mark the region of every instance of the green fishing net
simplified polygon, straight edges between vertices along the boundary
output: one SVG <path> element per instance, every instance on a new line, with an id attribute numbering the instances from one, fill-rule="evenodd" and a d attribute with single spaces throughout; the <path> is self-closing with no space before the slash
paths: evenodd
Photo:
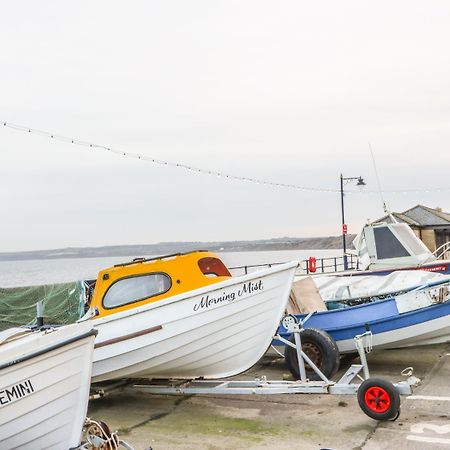
<path id="1" fill-rule="evenodd" d="M 0 331 L 17 326 L 36 324 L 36 303 L 42 300 L 43 306 L 44 324 L 53 325 L 59 325 L 73 323 L 83 315 L 84 311 L 85 285 L 83 281 L 75 282 L 23 287 L 5 288 L 0 288 Z"/>

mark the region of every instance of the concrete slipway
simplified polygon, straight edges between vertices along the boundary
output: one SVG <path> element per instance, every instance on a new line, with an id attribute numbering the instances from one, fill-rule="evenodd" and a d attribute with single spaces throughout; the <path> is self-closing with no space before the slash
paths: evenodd
<path id="1" fill-rule="evenodd" d="M 214 450 L 219 449 L 317 449 L 326 448 L 337 450 L 410 449 L 414 450 L 450 448 L 450 345 L 441 345 L 398 350 L 388 350 L 371 353 L 368 357 L 371 375 L 383 377 L 392 381 L 401 381 L 400 371 L 408 366 L 414 366 L 414 374 L 424 381 L 411 398 L 402 397 L 401 415 L 397 421 L 378 423 L 365 415 L 359 408 L 356 397 L 306 394 L 266 396 L 163 396 L 139 393 L 130 388 L 117 390 L 102 399 L 91 401 L 88 413 L 90 417 L 103 420 L 114 430 L 118 430 L 121 437 L 139 450 L 151 447 L 155 450 L 176 449 Z M 266 355 L 260 363 L 238 378 L 249 379 L 264 375 L 271 379 L 290 379 L 282 359 L 276 356 Z"/>

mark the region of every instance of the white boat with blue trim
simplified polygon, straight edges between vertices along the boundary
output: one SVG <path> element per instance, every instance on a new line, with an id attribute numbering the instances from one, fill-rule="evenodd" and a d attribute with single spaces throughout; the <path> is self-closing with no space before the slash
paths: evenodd
<path id="1" fill-rule="evenodd" d="M 388 295 L 385 299 L 379 300 L 370 299 L 365 303 L 331 310 L 327 310 L 324 301 L 322 310 L 312 315 L 305 324 L 305 328 L 317 328 L 325 331 L 333 337 L 341 353 L 354 352 L 354 337 L 363 333 L 369 329 L 372 333 L 372 344 L 374 348 L 397 348 L 450 342 L 450 282 L 448 278 L 418 286 L 398 295 Z M 280 327 L 280 335 L 287 338 L 288 334 L 284 328 Z M 306 313 L 296 316 L 300 319 L 305 319 Z"/>

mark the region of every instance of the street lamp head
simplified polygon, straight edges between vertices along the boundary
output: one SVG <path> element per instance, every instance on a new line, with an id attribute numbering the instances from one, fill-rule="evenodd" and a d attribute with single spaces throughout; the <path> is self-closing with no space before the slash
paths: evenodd
<path id="1" fill-rule="evenodd" d="M 340 176 L 340 190 L 341 202 L 342 224 L 342 236 L 343 256 L 344 270 L 348 270 L 348 263 L 346 249 L 346 242 L 347 226 L 345 222 L 344 209 L 344 181 L 348 182 L 357 180 L 357 185 L 358 189 L 361 190 L 366 184 L 361 176 L 355 177 L 344 178 L 342 174 Z"/>
<path id="2" fill-rule="evenodd" d="M 358 179 L 358 181 L 356 185 L 358 188 L 358 189 L 362 190 L 363 188 L 366 184 L 364 181 L 364 179 L 360 176 Z"/>

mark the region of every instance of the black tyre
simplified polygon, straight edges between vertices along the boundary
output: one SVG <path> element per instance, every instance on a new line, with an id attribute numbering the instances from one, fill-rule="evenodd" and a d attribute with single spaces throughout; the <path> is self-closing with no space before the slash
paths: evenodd
<path id="1" fill-rule="evenodd" d="M 360 385 L 357 395 L 359 404 L 364 413 L 375 420 L 390 420 L 398 417 L 400 409 L 400 397 L 399 393 L 392 383 L 383 379 L 375 378 L 369 378 Z"/>
<path id="2" fill-rule="evenodd" d="M 309 328 L 301 331 L 302 350 L 321 371 L 327 378 L 331 378 L 338 370 L 340 361 L 340 354 L 336 343 L 332 337 L 325 331 L 313 328 Z M 299 380 L 300 376 L 296 349 L 286 345 L 285 348 L 285 359 L 287 367 L 295 379 Z M 309 365 L 305 364 L 306 376 L 311 380 L 320 380 L 320 378 Z M 294 334 L 288 339 L 295 344 Z"/>
<path id="3" fill-rule="evenodd" d="M 358 352 L 351 352 L 349 353 L 345 353 L 340 355 L 340 368 L 345 369 L 343 368 L 347 369 L 348 366 L 351 365 L 354 360 L 359 357 L 359 356 Z"/>

